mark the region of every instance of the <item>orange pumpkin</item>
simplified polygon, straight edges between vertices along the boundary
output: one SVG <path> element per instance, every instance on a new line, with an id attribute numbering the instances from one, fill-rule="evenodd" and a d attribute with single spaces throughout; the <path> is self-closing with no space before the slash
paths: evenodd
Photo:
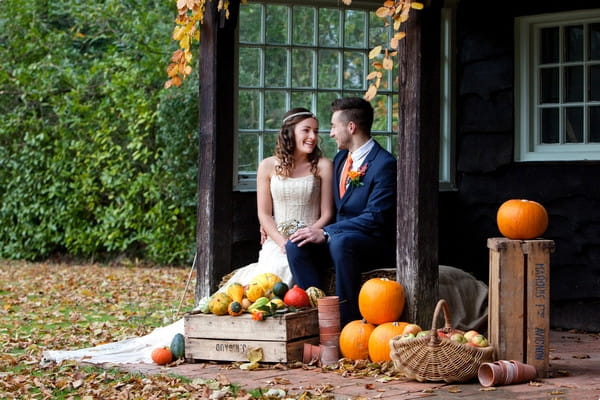
<path id="1" fill-rule="evenodd" d="M 404 328 L 409 324 L 406 322 L 388 322 L 377 326 L 371 334 L 368 343 L 368 351 L 371 361 L 376 362 L 391 361 L 391 357 L 390 354 L 391 350 L 389 341 L 396 336 L 402 335 Z"/>
<path id="2" fill-rule="evenodd" d="M 360 313 L 365 320 L 371 324 L 378 325 L 399 320 L 404 309 L 405 301 L 405 292 L 403 286 L 398 282 L 384 278 L 372 278 L 365 282 L 361 288 L 358 300 Z"/>
<path id="3" fill-rule="evenodd" d="M 169 363 L 173 360 L 173 356 L 169 348 L 167 347 L 158 347 L 153 350 L 151 354 L 152 361 L 159 365 L 165 365 Z"/>
<path id="4" fill-rule="evenodd" d="M 500 233 L 507 238 L 517 240 L 523 240 L 534 239 L 544 234 L 548 225 L 548 215 L 545 208 L 539 203 L 534 201 L 521 199 L 512 199 L 503 203 L 499 208 L 497 212 L 497 223 Z"/>
<path id="5" fill-rule="evenodd" d="M 368 345 L 369 338 L 376 326 L 367 322 L 364 319 L 352 321 L 345 325 L 340 334 L 339 341 L 340 351 L 343 357 L 354 360 L 365 360 L 369 358 Z"/>

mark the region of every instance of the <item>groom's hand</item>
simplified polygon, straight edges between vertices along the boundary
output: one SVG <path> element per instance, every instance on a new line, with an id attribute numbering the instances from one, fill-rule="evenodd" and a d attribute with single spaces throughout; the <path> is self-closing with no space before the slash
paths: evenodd
<path id="1" fill-rule="evenodd" d="M 314 243 L 318 244 L 323 243 L 327 240 L 323 234 L 323 230 L 319 228 L 311 227 L 305 227 L 298 230 L 290 236 L 289 240 L 296 244 L 300 247 L 308 243 Z"/>

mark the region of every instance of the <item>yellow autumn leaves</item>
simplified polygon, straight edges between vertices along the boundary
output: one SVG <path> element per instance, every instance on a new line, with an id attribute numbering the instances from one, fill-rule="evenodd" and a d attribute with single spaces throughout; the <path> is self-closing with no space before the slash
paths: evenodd
<path id="1" fill-rule="evenodd" d="M 175 20 L 176 25 L 173 31 L 172 38 L 179 43 L 179 49 L 174 52 L 167 68 L 168 79 L 165 83 L 165 89 L 174 86 L 180 86 L 185 78 L 192 73 L 191 63 L 193 58 L 190 48 L 193 41 L 200 41 L 200 32 L 197 26 L 203 22 L 206 2 L 212 0 L 177 0 L 178 16 Z M 375 46 L 369 53 L 369 59 L 373 61 L 371 66 L 375 69 L 369 73 L 366 78 L 370 83 L 364 98 L 369 101 L 376 95 L 380 86 L 384 71 L 391 71 L 395 65 L 393 59 L 397 54 L 398 42 L 405 37 L 406 33 L 400 31 L 401 24 L 409 19 L 410 9 L 423 10 L 423 3 L 407 0 L 387 0 L 376 10 L 376 16 L 385 20 L 386 26 L 392 25 L 394 34 L 386 48 L 382 45 Z M 225 16 L 229 17 L 229 0 L 219 0 L 217 10 L 225 12 Z M 345 5 L 351 5 L 352 0 L 342 0 Z M 244 5 L 246 0 L 241 0 Z"/>

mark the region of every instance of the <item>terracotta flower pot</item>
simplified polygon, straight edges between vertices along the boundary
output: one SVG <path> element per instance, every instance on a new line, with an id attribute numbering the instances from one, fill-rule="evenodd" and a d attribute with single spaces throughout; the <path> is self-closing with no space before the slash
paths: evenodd
<path id="1" fill-rule="evenodd" d="M 500 385 L 505 385 L 521 383 L 530 381 L 536 377 L 536 371 L 535 367 L 518 361 L 513 360 L 509 361 L 505 360 L 500 360 L 493 363 L 482 363 L 478 370 L 478 376 L 480 384 L 485 387 Z"/>
<path id="2" fill-rule="evenodd" d="M 305 343 L 304 345 L 303 354 L 303 363 L 305 364 L 309 364 L 314 362 L 320 359 L 320 346 L 316 345 L 313 345 L 309 343 Z"/>
<path id="3" fill-rule="evenodd" d="M 322 365 L 329 365 L 336 364 L 339 360 L 339 347 L 332 345 L 321 345 L 321 349 L 320 358 Z"/>
<path id="4" fill-rule="evenodd" d="M 330 345 L 339 346 L 339 338 L 340 334 L 338 333 L 326 334 L 328 333 L 324 333 L 319 335 L 321 345 Z"/>
<path id="5" fill-rule="evenodd" d="M 317 299 L 317 304 L 319 309 L 320 308 L 324 306 L 334 306 L 339 307 L 339 297 L 337 296 L 325 296 Z"/>

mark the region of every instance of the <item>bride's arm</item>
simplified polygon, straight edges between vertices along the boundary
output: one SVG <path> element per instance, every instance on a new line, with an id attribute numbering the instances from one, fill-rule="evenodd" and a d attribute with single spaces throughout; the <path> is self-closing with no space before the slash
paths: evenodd
<path id="1" fill-rule="evenodd" d="M 321 188 L 320 211 L 320 218 L 311 226 L 320 229 L 330 223 L 334 216 L 333 185 L 333 163 L 329 159 L 322 157 L 319 161 L 318 167 L 319 169 L 319 175 L 321 179 Z"/>
<path id="2" fill-rule="evenodd" d="M 277 229 L 273 216 L 273 209 L 272 198 L 270 188 L 270 180 L 275 171 L 275 162 L 274 157 L 270 157 L 263 160 L 259 165 L 257 173 L 257 210 L 259 222 L 265 233 L 275 241 L 279 247 L 284 248 L 287 240 Z"/>

